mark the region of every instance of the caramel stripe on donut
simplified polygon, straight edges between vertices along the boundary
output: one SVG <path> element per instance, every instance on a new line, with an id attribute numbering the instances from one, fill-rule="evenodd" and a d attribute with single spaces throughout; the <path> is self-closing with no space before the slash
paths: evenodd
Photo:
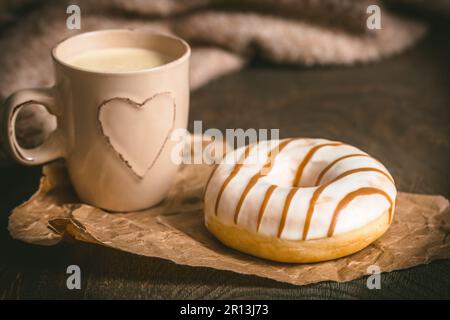
<path id="1" fill-rule="evenodd" d="M 383 175 L 387 178 L 393 183 L 395 183 L 390 176 L 385 172 L 376 168 L 365 167 L 349 170 L 341 174 L 334 179 L 329 182 L 318 187 L 313 194 L 313 196 L 311 197 L 305 220 L 302 239 L 305 240 L 307 236 L 314 211 L 316 203 L 320 195 L 324 190 L 327 187 L 333 183 L 349 175 L 361 172 L 375 172 L 379 173 Z"/>
<path id="2" fill-rule="evenodd" d="M 238 217 L 243 203 L 247 195 L 260 178 L 268 174 L 272 168 L 275 161 L 276 156 L 293 140 L 291 139 L 287 139 L 282 142 L 271 150 L 268 154 L 268 160 L 261 169 L 260 171 L 253 176 L 248 183 L 242 194 L 236 207 L 234 218 L 234 223 L 237 223 Z"/>
<path id="3" fill-rule="evenodd" d="M 206 183 L 203 194 L 203 198 L 205 197 L 206 191 L 208 187 L 210 182 L 216 171 L 219 166 L 220 165 L 216 164 L 213 169 Z"/>
<path id="4" fill-rule="evenodd" d="M 369 155 L 365 154 L 349 154 L 338 158 L 332 162 L 320 172 L 316 181 L 315 186 L 317 186 L 320 184 L 321 180 L 326 173 L 337 163 L 345 159 L 355 157 L 369 157 Z"/>
<path id="5" fill-rule="evenodd" d="M 293 186 L 299 186 L 303 172 L 305 168 L 309 161 L 312 157 L 320 148 L 330 146 L 337 146 L 344 145 L 341 143 L 327 143 L 323 144 L 320 144 L 313 147 L 312 147 L 303 159 L 298 168 L 293 182 Z"/>
<path id="6" fill-rule="evenodd" d="M 244 161 L 246 160 L 250 153 L 250 149 L 253 147 L 250 145 L 248 146 L 247 146 L 244 152 L 244 153 L 235 165 L 232 171 L 228 177 L 226 179 L 220 189 L 218 195 L 216 199 L 215 208 L 215 215 L 217 216 L 218 212 L 218 208 L 221 197 L 225 189 L 230 182 L 238 173 L 243 165 Z"/>
<path id="7" fill-rule="evenodd" d="M 271 185 L 267 190 L 266 192 L 260 208 L 259 210 L 257 224 L 257 231 L 259 231 L 259 228 L 267 205 L 273 192 L 276 188 L 278 186 L 274 185 Z"/>
<path id="8" fill-rule="evenodd" d="M 355 198 L 359 196 L 365 196 L 375 194 L 379 194 L 385 197 L 388 201 L 390 205 L 389 212 L 389 224 L 392 220 L 392 216 L 393 202 L 387 193 L 377 188 L 368 187 L 364 187 L 352 192 L 348 194 L 339 202 L 334 211 L 333 215 L 328 231 L 328 237 L 333 236 L 337 221 L 337 219 L 341 211 Z"/>
<path id="9" fill-rule="evenodd" d="M 300 188 L 295 187 L 290 190 L 285 200 L 285 203 L 283 209 L 279 227 L 278 230 L 278 237 L 281 237 L 282 232 L 283 232 L 286 220 L 287 215 L 290 205 L 291 202 L 295 194 L 299 189 Z"/>

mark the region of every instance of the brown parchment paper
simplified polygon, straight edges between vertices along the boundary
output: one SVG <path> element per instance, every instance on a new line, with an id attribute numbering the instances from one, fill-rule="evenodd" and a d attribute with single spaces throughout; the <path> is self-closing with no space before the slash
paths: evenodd
<path id="1" fill-rule="evenodd" d="M 125 213 L 109 213 L 91 206 L 79 203 L 71 187 L 64 165 L 59 162 L 44 167 L 44 172 L 39 189 L 29 200 L 14 210 L 9 219 L 9 230 L 12 237 L 30 243 L 42 245 L 54 245 L 63 240 L 65 235 L 70 235 L 76 239 L 98 244 L 144 256 L 164 258 L 183 265 L 208 267 L 245 274 L 250 274 L 298 285 L 330 280 L 342 282 L 352 280 L 367 275 L 369 266 L 376 265 L 384 272 L 407 268 L 439 259 L 450 258 L 450 210 L 448 200 L 441 196 L 399 193 L 394 222 L 386 234 L 367 248 L 353 255 L 333 261 L 311 264 L 282 264 L 251 257 L 226 247 L 217 241 L 204 227 L 202 209 L 202 194 L 204 185 L 212 168 L 206 165 L 184 165 L 180 169 L 173 187 L 165 201 L 156 207 L 144 211 Z"/>

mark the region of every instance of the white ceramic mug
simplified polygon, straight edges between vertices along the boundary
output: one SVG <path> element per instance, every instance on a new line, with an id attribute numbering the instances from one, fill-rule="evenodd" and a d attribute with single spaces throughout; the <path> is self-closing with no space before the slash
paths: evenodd
<path id="1" fill-rule="evenodd" d="M 178 166 L 171 158 L 171 150 L 175 143 L 169 137 L 173 129 L 187 127 L 189 103 L 189 65 L 190 49 L 187 43 L 179 38 L 138 30 L 105 30 L 81 34 L 62 41 L 52 51 L 55 75 L 55 85 L 50 88 L 20 90 L 6 100 L 4 135 L 12 156 L 22 164 L 33 165 L 45 163 L 58 158 L 65 159 L 71 181 L 80 199 L 84 202 L 112 211 L 130 211 L 143 209 L 155 205 L 165 197 L 170 187 Z M 170 62 L 153 68 L 136 71 L 115 73 L 90 71 L 73 66 L 66 61 L 90 49 L 135 47 L 154 50 L 174 58 Z M 32 149 L 22 148 L 17 141 L 15 131 L 16 117 L 22 107 L 31 103 L 43 105 L 49 112 L 57 117 L 57 128 L 40 147 Z"/>

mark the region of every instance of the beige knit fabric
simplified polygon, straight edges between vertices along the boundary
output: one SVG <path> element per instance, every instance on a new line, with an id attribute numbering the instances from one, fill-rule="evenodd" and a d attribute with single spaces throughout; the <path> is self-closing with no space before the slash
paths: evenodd
<path id="1" fill-rule="evenodd" d="M 272 63 L 303 65 L 349 65 L 369 62 L 400 52 L 415 43 L 424 33 L 426 28 L 423 24 L 393 14 L 382 8 L 382 30 L 370 31 L 366 30 L 367 6 L 374 3 L 381 5 L 378 1 L 360 0 L 187 0 L 110 0 L 48 1 L 27 0 L 13 1 L 7 0 L 0 7 L 4 14 L 0 18 L 7 26 L 0 34 L 0 96 L 4 97 L 21 88 L 52 85 L 53 81 L 49 51 L 61 38 L 90 30 L 112 28 L 144 28 L 162 32 L 176 34 L 186 39 L 193 47 L 191 65 L 191 87 L 195 89 L 212 79 L 241 68 L 255 56 Z M 42 108 L 32 106 L 20 113 L 18 124 L 18 136 L 24 146 L 36 146 L 54 128 L 55 123 Z M 81 31 L 66 29 L 66 6 L 77 3 L 81 9 Z M 21 13 L 19 3 L 27 7 L 26 14 Z"/>

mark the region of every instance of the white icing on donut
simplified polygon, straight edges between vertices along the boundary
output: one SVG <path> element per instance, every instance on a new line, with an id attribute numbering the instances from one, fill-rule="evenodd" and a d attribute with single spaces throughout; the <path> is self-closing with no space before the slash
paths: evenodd
<path id="1" fill-rule="evenodd" d="M 206 219 L 213 215 L 224 224 L 236 224 L 252 232 L 288 240 L 304 240 L 324 238 L 354 230 L 364 226 L 379 217 L 388 210 L 391 222 L 397 192 L 391 175 L 381 163 L 355 147 L 338 142 L 321 139 L 285 139 L 260 142 L 256 145 L 238 149 L 227 155 L 227 160 L 215 167 L 207 183 L 205 194 L 205 211 Z M 233 163 L 230 159 L 240 159 Z"/>

